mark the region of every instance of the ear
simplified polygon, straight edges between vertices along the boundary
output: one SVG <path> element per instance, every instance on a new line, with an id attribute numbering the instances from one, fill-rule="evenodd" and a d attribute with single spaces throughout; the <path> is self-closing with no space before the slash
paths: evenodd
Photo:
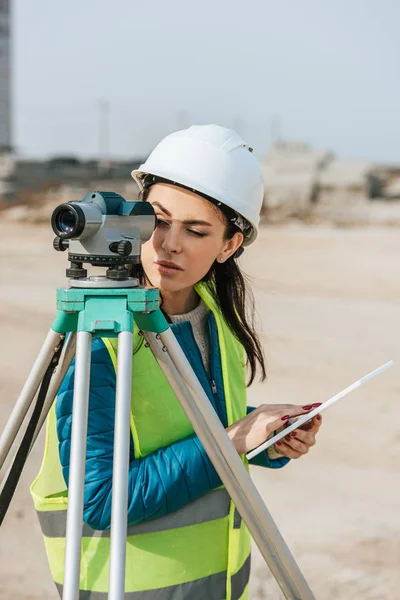
<path id="1" fill-rule="evenodd" d="M 219 255 L 225 261 L 233 255 L 236 251 L 242 244 L 244 239 L 243 233 L 237 231 L 230 239 L 226 240 L 222 249 Z"/>

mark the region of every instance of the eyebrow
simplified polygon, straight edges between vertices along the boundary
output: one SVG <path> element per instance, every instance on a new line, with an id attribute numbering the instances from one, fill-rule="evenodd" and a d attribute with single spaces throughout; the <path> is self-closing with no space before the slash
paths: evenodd
<path id="1" fill-rule="evenodd" d="M 212 227 L 212 224 L 206 221 L 194 219 L 189 219 L 191 220 L 186 220 L 182 222 L 186 225 L 203 225 Z M 153 203 L 153 206 L 156 206 L 167 215 L 167 216 L 172 217 L 171 213 L 164 207 L 158 202 L 157 201 Z"/>

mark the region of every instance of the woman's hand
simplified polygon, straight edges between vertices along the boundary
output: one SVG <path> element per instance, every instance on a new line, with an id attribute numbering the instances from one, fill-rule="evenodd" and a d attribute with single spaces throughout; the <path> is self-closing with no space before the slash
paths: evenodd
<path id="1" fill-rule="evenodd" d="M 302 416 L 315 407 L 310 405 L 303 407 L 291 404 L 281 404 L 269 405 L 265 404 L 260 406 L 249 414 L 226 429 L 228 435 L 239 454 L 244 454 L 255 448 L 267 440 L 271 433 L 281 428 L 291 417 Z M 300 450 L 289 446 L 289 441 L 285 442 L 285 447 L 282 445 L 278 447 L 280 453 L 284 454 L 282 450 L 300 454 Z M 307 445 L 299 436 L 297 443 Z M 312 434 L 306 437 L 307 441 L 312 441 Z M 294 443 L 294 438 L 290 443 Z"/>
<path id="2" fill-rule="evenodd" d="M 316 443 L 316 435 L 322 423 L 322 416 L 319 414 L 314 417 L 308 422 L 289 434 L 284 438 L 274 444 L 275 451 L 285 457 L 297 459 L 308 453 L 309 449 Z"/>

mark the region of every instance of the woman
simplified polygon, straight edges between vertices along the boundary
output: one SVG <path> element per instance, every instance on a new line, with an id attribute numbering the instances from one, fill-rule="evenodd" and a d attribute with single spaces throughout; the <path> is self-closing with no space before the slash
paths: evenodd
<path id="1" fill-rule="evenodd" d="M 144 283 L 161 289 L 162 310 L 235 447 L 246 464 L 244 454 L 266 440 L 291 417 L 307 413 L 312 406 L 263 405 L 255 409 L 246 406 L 246 380 L 245 365 L 247 361 L 249 385 L 255 378 L 257 367 L 266 378 L 262 348 L 252 324 L 252 305 L 247 306 L 245 283 L 236 259 L 256 239 L 263 196 L 263 174 L 248 145 L 234 132 L 218 126 L 200 126 L 172 134 L 161 141 L 143 166 L 132 174 L 141 189 L 142 200 L 152 203 L 158 224 L 150 240 L 142 246 L 142 264 L 134 273 Z M 152 355 L 136 331 L 132 363 L 131 446 L 129 477 L 126 598 L 145 600 L 210 599 L 247 599 L 250 564 L 250 542 L 248 533 L 215 470 Z M 115 339 L 96 339 L 93 343 L 86 467 L 80 598 L 106 598 L 109 562 L 116 356 L 117 350 Z M 41 472 L 31 488 L 44 535 L 53 578 L 61 592 L 63 581 L 65 536 L 74 368 L 72 364 L 61 386 L 55 408 L 48 418 L 46 450 Z M 314 443 L 321 420 L 314 419 L 310 426 L 258 456 L 253 463 L 270 468 L 282 467 L 289 459 L 303 456 Z"/>

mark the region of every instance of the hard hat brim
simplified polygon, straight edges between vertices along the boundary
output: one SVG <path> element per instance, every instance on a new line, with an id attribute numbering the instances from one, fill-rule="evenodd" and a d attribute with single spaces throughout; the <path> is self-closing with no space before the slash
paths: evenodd
<path id="1" fill-rule="evenodd" d="M 154 168 L 151 170 L 143 170 L 142 167 L 146 165 L 142 165 L 137 169 L 132 170 L 131 175 L 139 187 L 140 191 L 142 191 L 144 187 L 144 180 L 147 175 L 164 178 L 178 185 L 181 185 L 202 196 L 206 195 L 215 200 L 220 202 L 229 207 L 229 204 L 224 197 L 216 197 L 215 192 L 212 197 L 204 184 L 193 182 L 193 180 L 187 182 L 184 175 L 176 173 L 172 179 L 170 171 L 164 173 L 162 168 Z M 251 229 L 251 233 L 244 239 L 243 244 L 244 247 L 248 246 L 254 242 L 258 234 L 258 227 L 247 218 L 240 215 L 249 222 L 252 227 Z"/>

